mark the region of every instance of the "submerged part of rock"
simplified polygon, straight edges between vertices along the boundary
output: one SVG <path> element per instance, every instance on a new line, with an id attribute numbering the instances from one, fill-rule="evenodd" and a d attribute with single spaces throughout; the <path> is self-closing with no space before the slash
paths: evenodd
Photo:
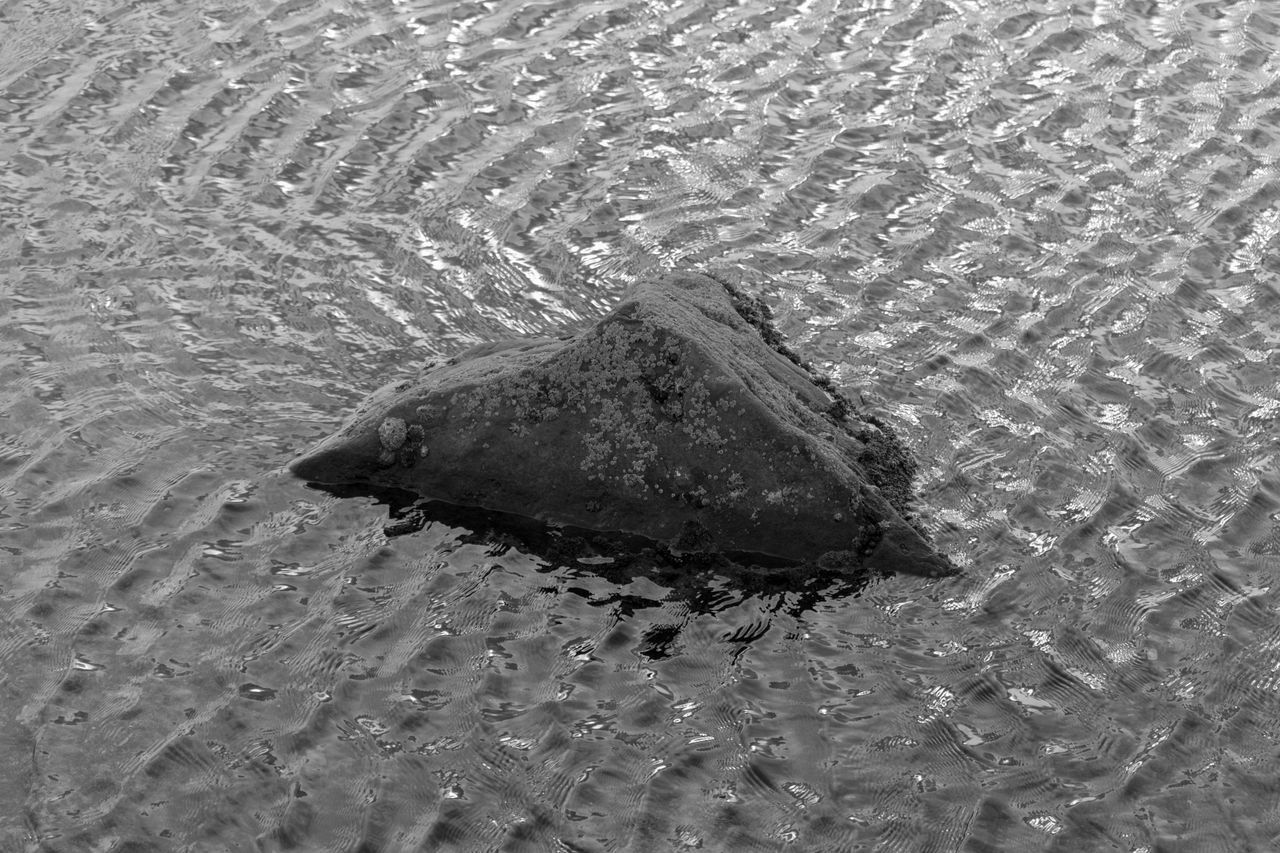
<path id="1" fill-rule="evenodd" d="M 375 392 L 342 430 L 291 465 L 297 476 L 321 484 L 365 484 L 409 489 L 430 498 L 597 530 L 632 533 L 668 543 L 676 550 L 751 552 L 800 562 L 817 561 L 933 575 L 954 572 L 908 520 L 914 464 L 888 426 L 857 416 L 827 382 L 802 367 L 774 331 L 761 304 L 704 275 L 674 274 L 638 285 L 621 304 L 591 329 L 567 339 L 529 339 L 478 346 L 423 374 Z"/>

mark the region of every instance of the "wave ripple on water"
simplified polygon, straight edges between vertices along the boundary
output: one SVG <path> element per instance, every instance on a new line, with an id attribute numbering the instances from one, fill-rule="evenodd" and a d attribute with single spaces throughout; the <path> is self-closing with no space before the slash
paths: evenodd
<path id="1" fill-rule="evenodd" d="M 0 664 L 0 848 L 34 850 L 974 850 L 1267 850 L 1280 834 L 1274 764 L 1280 733 L 1280 630 L 1271 578 L 1280 564 L 1277 481 L 1276 159 L 1280 144 L 1280 20 L 1265 3 L 919 1 L 887 3 L 238 2 L 202 5 L 48 1 L 0 6 Z M 689 265 L 720 270 L 767 298 L 797 348 L 897 424 L 922 459 L 923 518 L 967 575 L 951 582 L 881 579 L 862 589 L 775 591 L 721 575 L 684 578 L 549 561 L 443 523 L 388 541 L 385 505 L 309 492 L 280 468 L 377 384 L 479 340 L 584 327 L 648 272 Z"/>

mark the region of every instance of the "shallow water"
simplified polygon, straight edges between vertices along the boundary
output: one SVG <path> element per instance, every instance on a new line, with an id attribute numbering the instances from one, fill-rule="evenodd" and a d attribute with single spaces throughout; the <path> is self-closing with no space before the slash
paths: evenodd
<path id="1" fill-rule="evenodd" d="M 0 720 L 0 849 L 20 851 L 424 850 L 1249 851 L 1280 845 L 1280 630 L 1272 575 L 1280 565 L 1277 155 L 1280 151 L 1280 9 L 1252 2 L 634 2 L 262 2 L 204 4 L 75 2 L 0 4 Z M 551 562 L 441 522 L 389 540 L 386 505 L 309 490 L 281 468 L 380 383 L 481 339 L 580 328 L 603 314 L 638 276 L 686 266 L 721 271 L 767 299 L 796 347 L 895 423 L 922 460 L 920 513 L 965 576 L 780 592 L 716 574 L 689 579 Z"/>

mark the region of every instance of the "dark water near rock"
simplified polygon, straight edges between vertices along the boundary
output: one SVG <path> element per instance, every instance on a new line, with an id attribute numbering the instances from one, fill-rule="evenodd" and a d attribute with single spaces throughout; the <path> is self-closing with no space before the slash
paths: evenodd
<path id="1" fill-rule="evenodd" d="M 12 2 L 0 4 L 0 842 L 0 851 L 847 850 L 1265 851 L 1280 845 L 1280 630 L 1273 577 L 1280 565 L 1278 232 L 1280 228 L 1280 7 L 1254 2 L 648 2 L 233 2 L 204 3 Z M 768 300 L 799 350 L 880 408 L 923 459 L 921 509 L 935 538 L 967 572 L 958 580 L 881 579 L 867 587 L 771 591 L 717 575 L 687 581 L 546 560 L 443 523 L 388 540 L 386 506 L 307 490 L 281 468 L 377 384 L 478 340 L 580 327 L 600 316 L 639 275 L 678 266 L 722 270 Z"/>

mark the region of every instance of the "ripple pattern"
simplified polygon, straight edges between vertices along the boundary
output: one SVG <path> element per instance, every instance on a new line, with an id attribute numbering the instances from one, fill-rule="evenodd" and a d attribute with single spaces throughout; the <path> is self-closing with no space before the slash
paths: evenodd
<path id="1" fill-rule="evenodd" d="M 48 853 L 99 850 L 1041 850 L 1269 850 L 1280 833 L 1273 762 L 1280 738 L 1280 628 L 1273 578 L 1280 564 L 1277 236 L 1280 231 L 1280 13 L 1263 3 L 806 0 L 780 3 L 267 0 L 254 4 L 34 0 L 0 6 L 0 649 L 0 848 Z M 922 459 L 922 521 L 967 574 L 941 584 L 882 578 L 864 587 L 767 592 L 716 574 L 681 579 L 547 560 L 440 523 L 388 540 L 385 505 L 306 491 L 280 468 L 373 386 L 483 339 L 575 329 L 599 317 L 638 276 L 688 265 L 716 270 L 766 298 L 797 348 L 900 430 Z"/>

